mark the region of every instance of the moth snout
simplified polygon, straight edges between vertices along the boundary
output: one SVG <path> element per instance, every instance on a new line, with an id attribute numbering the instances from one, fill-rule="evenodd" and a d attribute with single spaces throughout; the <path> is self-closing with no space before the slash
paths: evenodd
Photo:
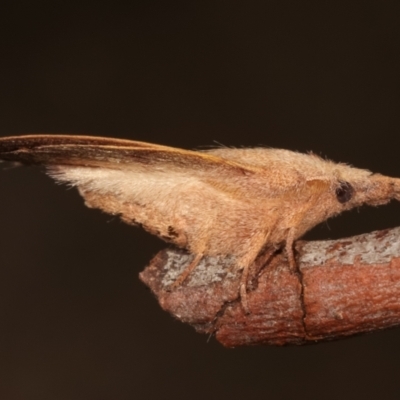
<path id="1" fill-rule="evenodd" d="M 375 206 L 385 204 L 394 199 L 400 200 L 400 179 L 396 178 L 391 178 L 383 175 L 377 174 L 372 174 L 368 180 L 362 183 L 360 187 L 361 189 L 357 191 L 357 198 L 363 203 Z"/>

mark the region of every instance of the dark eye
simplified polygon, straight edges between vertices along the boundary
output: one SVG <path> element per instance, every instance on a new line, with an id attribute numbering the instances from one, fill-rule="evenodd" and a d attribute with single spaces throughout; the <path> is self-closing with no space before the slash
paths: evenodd
<path id="1" fill-rule="evenodd" d="M 347 182 L 341 181 L 339 181 L 339 185 L 336 189 L 336 194 L 337 200 L 341 203 L 345 203 L 349 201 L 352 197 L 354 190 L 351 184 Z"/>

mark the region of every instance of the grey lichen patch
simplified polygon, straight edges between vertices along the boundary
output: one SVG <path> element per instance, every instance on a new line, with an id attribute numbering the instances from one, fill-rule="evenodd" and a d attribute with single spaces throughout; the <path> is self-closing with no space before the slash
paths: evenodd
<path id="1" fill-rule="evenodd" d="M 234 267 L 235 258 L 233 256 L 225 257 L 204 257 L 199 263 L 194 270 L 188 277 L 185 282 L 185 286 L 194 287 L 208 285 L 212 283 L 220 282 L 225 279 L 234 279 L 236 276 L 236 271 Z M 178 253 L 173 250 L 166 251 L 167 261 L 164 265 L 165 276 L 163 276 L 162 283 L 163 286 L 168 286 L 174 283 L 175 281 L 195 257 L 191 254 L 186 254 Z"/>
<path id="2" fill-rule="evenodd" d="M 335 259 L 338 263 L 346 265 L 354 264 L 355 260 L 362 264 L 384 264 L 389 262 L 396 257 L 400 257 L 400 227 L 385 231 L 377 231 L 357 236 L 339 241 L 316 241 L 305 243 L 301 251 L 301 256 L 299 260 L 301 267 L 305 268 L 324 264 L 329 260 Z"/>

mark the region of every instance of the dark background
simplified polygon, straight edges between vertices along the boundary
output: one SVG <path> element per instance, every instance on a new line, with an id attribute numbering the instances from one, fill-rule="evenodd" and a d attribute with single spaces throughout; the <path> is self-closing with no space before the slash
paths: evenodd
<path id="1" fill-rule="evenodd" d="M 0 136 L 30 133 L 90 134 L 134 139 L 188 148 L 199 148 L 220 143 L 231 146 L 265 145 L 312 152 L 388 175 L 399 176 L 400 82 L 400 2 L 215 1 L 211 2 L 132 1 L 131 5 L 95 2 L 74 7 L 70 2 L 45 1 L 1 3 L 0 32 Z M 0 399 L 7 399 L 241 399 L 377 399 L 400 398 L 400 329 L 391 330 L 341 341 L 302 347 L 225 349 L 214 340 L 198 334 L 162 311 L 149 291 L 138 281 L 138 273 L 165 243 L 102 212 L 86 209 L 76 191 L 56 185 L 36 168 L 5 168 L 0 173 Z M 378 209 L 367 208 L 347 214 L 318 226 L 308 238 L 334 238 L 400 225 L 400 205 L 395 203 Z"/>

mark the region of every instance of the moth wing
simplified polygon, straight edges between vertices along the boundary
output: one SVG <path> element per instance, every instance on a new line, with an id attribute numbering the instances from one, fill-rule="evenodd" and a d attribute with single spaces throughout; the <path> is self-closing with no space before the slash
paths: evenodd
<path id="1" fill-rule="evenodd" d="M 100 167 L 112 169 L 139 169 L 151 172 L 155 170 L 160 171 L 167 169 L 182 172 L 187 171 L 191 174 L 198 175 L 205 171 L 209 173 L 214 171 L 216 175 L 222 172 L 241 175 L 256 172 L 251 168 L 210 154 L 137 141 L 86 136 L 54 135 L 29 135 L 0 138 L 0 159 L 28 164 L 59 165 L 71 165 L 91 167 Z"/>
<path id="2" fill-rule="evenodd" d="M 89 207 L 99 208 L 108 213 L 121 216 L 126 222 L 139 224 L 151 232 L 184 247 L 188 240 L 185 230 L 189 226 L 200 226 L 205 214 L 211 220 L 218 207 L 242 190 L 242 177 L 255 175 L 257 171 L 244 165 L 206 153 L 184 150 L 141 142 L 91 137 L 43 135 L 0 138 L 0 159 L 25 163 L 45 165 L 48 169 L 48 173 L 58 181 L 76 186 Z"/>
<path id="3" fill-rule="evenodd" d="M 137 141 L 89 136 L 57 135 L 28 135 L 0 138 L 0 159 L 31 164 L 41 164 L 50 167 L 50 174 L 62 181 L 70 183 L 79 187 L 92 176 L 91 185 L 96 187 L 95 180 L 103 180 L 97 186 L 107 187 L 106 180 L 115 191 L 117 184 L 111 184 L 113 179 L 117 182 L 131 173 L 132 187 L 139 177 L 151 181 L 157 176 L 162 180 L 160 190 L 168 184 L 198 180 L 204 185 L 244 200 L 258 198 L 266 200 L 285 195 L 305 182 L 299 174 L 300 168 L 289 168 L 293 160 L 288 163 L 285 158 L 287 153 L 294 154 L 285 150 L 257 148 L 259 149 L 216 149 L 202 152 L 186 150 Z M 70 179 L 66 171 L 72 171 L 73 166 L 80 167 L 81 179 Z M 119 179 L 111 178 L 111 171 L 123 171 Z M 299 153 L 298 157 L 306 156 Z M 94 168 L 98 169 L 94 175 Z M 86 172 L 81 168 L 87 168 Z M 165 174 L 161 179 L 161 173 Z"/>

